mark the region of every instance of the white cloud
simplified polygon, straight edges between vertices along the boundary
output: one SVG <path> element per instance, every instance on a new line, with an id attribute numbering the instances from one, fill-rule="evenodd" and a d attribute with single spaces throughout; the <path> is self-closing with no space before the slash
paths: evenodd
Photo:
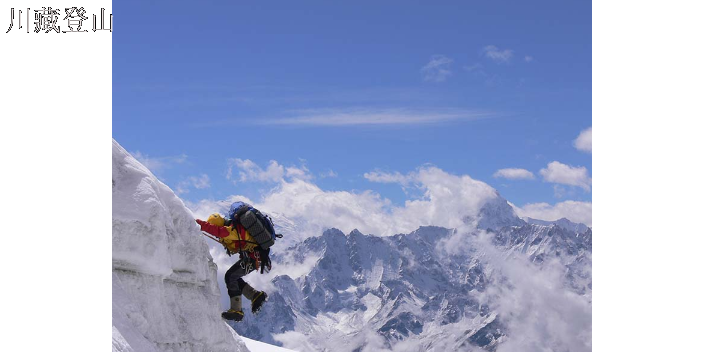
<path id="1" fill-rule="evenodd" d="M 297 112 L 297 116 L 274 119 L 259 120 L 259 124 L 274 125 L 307 126 L 340 127 L 354 126 L 411 125 L 420 125 L 473 120 L 494 116 L 490 112 L 455 109 L 420 110 L 396 109 L 310 109 Z"/>
<path id="2" fill-rule="evenodd" d="M 470 72 L 482 72 L 483 74 L 483 67 L 480 63 L 477 63 L 467 66 L 462 67 L 467 71 Z"/>
<path id="3" fill-rule="evenodd" d="M 564 218 L 577 223 L 583 223 L 591 227 L 592 219 L 592 202 L 585 202 L 568 200 L 552 205 L 545 203 L 535 203 L 527 204 L 522 207 L 518 207 L 514 205 L 517 215 L 521 217 L 528 217 L 543 220 L 552 221 Z"/>
<path id="4" fill-rule="evenodd" d="M 190 177 L 189 179 L 192 185 L 197 189 L 202 189 L 209 188 L 210 186 L 210 180 L 207 174 L 202 174 L 198 177 Z"/>
<path id="5" fill-rule="evenodd" d="M 137 160 L 145 166 L 153 173 L 158 173 L 166 169 L 171 167 L 176 164 L 183 164 L 187 159 L 187 155 L 183 154 L 175 156 L 157 157 L 151 157 L 138 151 L 131 153 Z"/>
<path id="6" fill-rule="evenodd" d="M 590 191 L 591 180 L 588 175 L 586 167 L 574 167 L 555 161 L 549 163 L 547 168 L 539 170 L 545 181 L 555 183 L 570 185 L 580 187 L 586 191 Z"/>
<path id="7" fill-rule="evenodd" d="M 385 208 L 390 206 L 390 201 L 381 198 L 377 193 L 369 191 L 358 193 L 343 191 L 324 191 L 317 186 L 304 180 L 297 179 L 290 182 L 284 181 L 268 194 L 259 205 L 263 211 L 280 213 L 290 218 L 304 220 L 312 235 L 318 235 L 324 228 L 335 227 L 347 232 L 357 228 L 368 233 L 373 232 L 377 233 L 385 217 Z"/>
<path id="8" fill-rule="evenodd" d="M 248 159 L 233 158 L 228 160 L 228 170 L 225 178 L 234 182 L 268 182 L 275 183 L 282 182 L 285 178 L 290 180 L 295 179 L 312 180 L 313 176 L 305 165 L 285 167 L 281 165 L 275 160 L 271 160 L 266 169 L 261 168 L 258 164 Z M 238 171 L 239 178 L 235 179 L 233 172 Z"/>
<path id="9" fill-rule="evenodd" d="M 586 152 L 590 152 L 591 154 L 592 148 L 592 127 L 590 127 L 580 132 L 579 136 L 573 141 L 573 145 L 579 150 Z"/>
<path id="10" fill-rule="evenodd" d="M 371 171 L 373 172 L 364 173 L 363 177 L 372 182 L 381 183 L 397 183 L 405 187 L 415 178 L 413 174 L 404 175 L 398 172 L 390 173 L 383 172 L 379 171 Z"/>
<path id="11" fill-rule="evenodd" d="M 514 179 L 512 180 L 519 179 L 534 179 L 534 174 L 528 170 L 517 168 L 505 168 L 496 171 L 493 175 L 494 178 L 499 178 Z"/>
<path id="12" fill-rule="evenodd" d="M 494 74 L 490 75 L 492 76 L 487 77 L 487 78 L 484 82 L 486 86 L 491 87 L 496 87 L 500 86 L 504 84 L 504 80 L 501 76 Z"/>
<path id="13" fill-rule="evenodd" d="M 433 55 L 429 63 L 424 66 L 421 70 L 421 72 L 425 81 L 442 82 L 446 80 L 452 73 L 450 67 L 454 60 L 443 55 Z"/>
<path id="14" fill-rule="evenodd" d="M 319 177 L 324 178 L 334 178 L 338 177 L 338 175 L 335 171 L 331 170 L 329 170 L 325 172 L 319 174 Z"/>
<path id="15" fill-rule="evenodd" d="M 271 170 L 277 170 L 276 177 L 260 176 L 256 173 L 271 174 L 252 163 L 241 161 L 240 164 L 248 166 L 247 170 L 254 170 L 255 175 L 245 174 L 245 178 L 276 180 L 276 185 L 258 201 L 246 200 L 266 212 L 277 213 L 294 221 L 299 229 L 302 237 L 317 236 L 325 229 L 335 227 L 347 233 L 356 228 L 366 234 L 387 235 L 412 232 L 420 226 L 432 225 L 453 228 L 465 227 L 467 219 L 474 219 L 483 205 L 488 201 L 497 197 L 496 191 L 490 186 L 467 175 L 453 175 L 433 166 L 425 166 L 408 173 L 372 171 L 364 174 L 365 179 L 373 182 L 396 183 L 413 191 L 417 197 L 409 197 L 403 204 L 397 205 L 373 191 L 323 190 L 307 178 L 286 176 L 286 167 L 281 170 L 279 162 L 271 161 Z M 582 221 L 585 216 L 591 216 L 591 211 L 586 214 L 575 208 L 575 214 L 570 214 L 569 202 L 561 203 L 553 210 L 533 204 L 521 209 L 539 219 L 545 219 L 545 215 L 537 216 L 536 212 L 553 214 L 557 213 L 574 221 Z M 195 215 L 204 216 L 225 206 L 216 202 L 207 202 L 194 205 Z M 242 197 L 234 196 L 228 202 Z"/>
<path id="16" fill-rule="evenodd" d="M 315 344 L 310 341 L 307 335 L 299 332 L 293 331 L 288 331 L 283 333 L 273 335 L 274 340 L 280 342 L 285 348 L 290 349 L 296 351 L 318 351 Z"/>
<path id="17" fill-rule="evenodd" d="M 278 184 L 259 202 L 241 199 L 241 195 L 230 197 L 225 203 L 237 200 L 244 200 L 266 212 L 279 213 L 295 221 L 303 237 L 320 235 L 324 229 L 335 227 L 347 233 L 356 228 L 364 233 L 384 236 L 412 232 L 420 226 L 432 225 L 450 227 L 463 226 L 465 217 L 474 217 L 485 202 L 497 196 L 496 191 L 484 182 L 475 180 L 465 174 L 460 176 L 449 174 L 435 167 L 427 166 L 405 175 L 397 174 L 422 195 L 418 199 L 408 200 L 402 205 L 396 206 L 389 200 L 372 191 L 353 192 L 345 191 L 325 191 L 307 180 L 299 178 L 287 180 L 282 177 L 278 178 Z M 205 219 L 212 212 L 219 211 L 229 205 L 222 202 L 203 201 L 190 207 L 195 215 Z"/>
<path id="18" fill-rule="evenodd" d="M 539 266 L 535 265 L 525 253 L 515 253 L 509 256 L 492 244 L 490 236 L 481 233 L 472 239 L 479 252 L 484 254 L 481 258 L 487 265 L 495 269 L 485 291 L 478 294 L 481 301 L 492 306 L 507 328 L 508 336 L 497 348 L 497 352 L 518 351 L 567 351 L 584 352 L 591 351 L 591 342 L 592 320 L 590 295 L 579 295 L 564 288 L 565 266 L 556 260 L 548 260 Z"/>
<path id="19" fill-rule="evenodd" d="M 257 205 L 264 211 L 279 213 L 296 220 L 312 235 L 316 235 L 326 228 L 335 227 L 346 233 L 356 228 L 365 233 L 380 235 L 391 235 L 403 232 L 410 232 L 424 225 L 433 225 L 453 228 L 463 225 L 466 218 L 475 216 L 486 201 L 497 196 L 496 191 L 487 184 L 465 175 L 458 176 L 447 173 L 437 167 L 424 167 L 407 175 L 398 174 L 367 173 L 367 178 L 402 183 L 412 186 L 422 195 L 416 199 L 408 200 L 401 206 L 395 206 L 387 199 L 372 191 L 355 192 L 343 191 L 324 191 L 314 184 L 301 179 L 282 181 Z"/>
<path id="20" fill-rule="evenodd" d="M 481 78 L 484 79 L 485 83 L 493 79 L 484 69 L 483 65 L 479 63 L 475 63 L 471 65 L 467 65 L 463 66 L 463 69 L 471 75 L 475 77 Z"/>
<path id="21" fill-rule="evenodd" d="M 408 199 L 401 205 L 395 205 L 377 193 L 369 190 L 359 192 L 343 191 L 324 191 L 305 177 L 286 177 L 286 168 L 271 160 L 269 169 L 277 172 L 264 170 L 252 163 L 240 160 L 239 164 L 246 167 L 243 179 L 271 180 L 277 183 L 258 203 L 249 202 L 268 212 L 278 213 L 296 221 L 307 236 L 319 235 L 326 228 L 335 227 L 346 233 L 356 228 L 365 233 L 380 235 L 390 235 L 414 231 L 420 226 L 432 225 L 453 228 L 464 226 L 466 219 L 474 217 L 485 202 L 496 197 L 497 193 L 492 187 L 467 175 L 454 175 L 432 166 L 425 166 L 408 173 L 371 171 L 363 175 L 370 182 L 395 183 L 415 191 L 419 196 Z M 567 201 L 551 206 L 545 203 L 529 204 L 516 210 L 519 214 L 545 220 L 556 220 L 562 217 L 578 222 L 591 223 L 591 203 Z M 292 167 L 291 176 L 299 176 L 301 169 Z"/>
<path id="22" fill-rule="evenodd" d="M 313 175 L 310 174 L 309 171 L 305 165 L 301 165 L 300 167 L 294 167 L 296 166 L 288 167 L 286 169 L 286 176 L 293 179 L 298 179 L 309 180 L 313 178 Z"/>
<path id="23" fill-rule="evenodd" d="M 509 49 L 500 50 L 500 49 L 493 45 L 489 45 L 485 47 L 484 46 L 483 51 L 484 55 L 494 61 L 500 63 L 508 63 L 513 55 L 513 51 Z"/>
<path id="24" fill-rule="evenodd" d="M 534 60 L 532 56 L 525 56 L 524 58 L 525 62 L 532 62 Z"/>
<path id="25" fill-rule="evenodd" d="M 233 168 L 237 168 L 239 171 L 239 177 L 238 181 L 243 182 L 251 181 L 270 182 L 278 182 L 282 180 L 285 172 L 284 167 L 278 164 L 278 162 L 271 160 L 266 169 L 263 169 L 251 160 L 247 159 L 244 160 L 237 158 L 228 159 L 229 168 L 226 177 L 228 180 L 237 181 L 233 179 Z"/>
<path id="26" fill-rule="evenodd" d="M 566 188 L 556 184 L 556 185 L 553 186 L 554 196 L 557 198 L 563 198 L 568 192 L 568 190 Z"/>
<path id="27" fill-rule="evenodd" d="M 177 185 L 176 192 L 177 194 L 181 194 L 188 193 L 191 186 L 197 189 L 204 189 L 210 187 L 210 177 L 206 174 L 202 174 L 199 176 L 192 176 L 182 181 Z"/>
<path id="28" fill-rule="evenodd" d="M 302 262 L 291 259 L 295 256 L 278 255 L 280 260 L 277 264 L 277 266 L 272 268 L 271 273 L 272 277 L 287 275 L 294 280 L 302 276 L 309 274 L 313 268 L 321 258 L 320 257 L 312 256 L 305 257 Z"/>

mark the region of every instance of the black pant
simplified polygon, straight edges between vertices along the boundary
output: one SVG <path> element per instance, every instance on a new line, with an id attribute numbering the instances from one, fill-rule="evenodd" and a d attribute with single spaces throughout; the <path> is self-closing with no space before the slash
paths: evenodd
<path id="1" fill-rule="evenodd" d="M 247 283 L 241 278 L 254 270 L 254 265 L 248 265 L 251 261 L 251 259 L 245 258 L 239 260 L 229 268 L 225 275 L 225 280 L 228 291 L 228 295 L 231 297 L 238 296 L 242 294 L 242 290 Z"/>

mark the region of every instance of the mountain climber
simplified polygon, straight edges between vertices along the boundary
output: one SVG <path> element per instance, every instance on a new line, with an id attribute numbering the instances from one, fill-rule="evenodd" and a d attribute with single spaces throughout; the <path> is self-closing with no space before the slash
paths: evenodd
<path id="1" fill-rule="evenodd" d="M 256 314 L 268 298 L 265 292 L 256 290 L 241 278 L 253 271 L 261 269 L 261 274 L 271 269 L 271 262 L 269 258 L 270 248 L 276 238 L 282 235 L 275 235 L 271 220 L 253 207 L 243 202 L 234 202 L 231 207 L 227 218 L 223 218 L 220 214 L 214 213 L 205 221 L 199 219 L 195 220 L 200 226 L 202 231 L 214 236 L 225 248 L 229 255 L 239 253 L 239 260 L 228 269 L 225 275 L 225 279 L 231 306 L 229 310 L 222 313 L 222 317 L 228 320 L 241 321 L 244 316 L 241 299 L 242 294 L 251 301 L 252 314 Z"/>

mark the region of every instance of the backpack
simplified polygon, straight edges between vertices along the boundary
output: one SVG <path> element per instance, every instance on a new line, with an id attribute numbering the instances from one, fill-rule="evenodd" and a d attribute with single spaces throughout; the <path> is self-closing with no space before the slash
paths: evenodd
<path id="1" fill-rule="evenodd" d="M 236 202 L 232 204 L 228 213 L 228 217 L 233 221 L 238 221 L 249 233 L 254 240 L 258 243 L 261 248 L 265 250 L 269 248 L 274 244 L 277 237 L 279 238 L 283 236 L 275 233 L 274 226 L 270 217 L 262 213 L 257 209 L 246 203 L 242 202 Z"/>

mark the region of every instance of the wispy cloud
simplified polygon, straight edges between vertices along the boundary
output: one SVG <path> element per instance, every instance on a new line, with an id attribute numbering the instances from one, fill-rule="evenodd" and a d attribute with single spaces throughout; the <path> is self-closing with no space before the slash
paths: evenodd
<path id="1" fill-rule="evenodd" d="M 330 169 L 325 172 L 320 173 L 319 176 L 321 178 L 334 178 L 338 177 L 338 174 L 334 171 Z"/>
<path id="2" fill-rule="evenodd" d="M 263 168 L 251 160 L 247 159 L 232 158 L 227 160 L 228 168 L 226 178 L 234 183 L 239 182 L 271 182 L 275 183 L 282 182 L 286 180 L 310 180 L 314 178 L 307 167 L 303 164 L 296 166 L 285 167 L 274 160 L 271 160 L 266 168 Z M 234 176 L 234 171 L 238 171 L 239 179 Z"/>
<path id="3" fill-rule="evenodd" d="M 285 172 L 285 168 L 276 161 L 272 159 L 266 169 L 262 168 L 254 162 L 248 159 L 233 158 L 227 160 L 228 166 L 228 170 L 226 176 L 227 179 L 235 182 L 239 181 L 240 182 L 257 181 L 262 182 L 278 182 L 283 179 Z M 234 168 L 239 171 L 239 178 L 235 179 L 233 172 Z"/>
<path id="4" fill-rule="evenodd" d="M 489 45 L 483 48 L 483 52 L 486 57 L 498 63 L 508 63 L 513 55 L 513 50 L 507 49 L 502 50 L 497 47 L 493 45 Z"/>
<path id="5" fill-rule="evenodd" d="M 565 196 L 569 191 L 564 187 L 563 187 L 558 184 L 554 184 L 556 185 L 553 185 L 554 196 L 557 198 L 561 198 Z"/>
<path id="6" fill-rule="evenodd" d="M 582 151 L 592 153 L 592 127 L 589 127 L 581 132 L 577 138 L 572 142 L 575 148 Z"/>
<path id="7" fill-rule="evenodd" d="M 198 189 L 204 189 L 210 187 L 210 177 L 206 174 L 202 174 L 199 176 L 192 176 L 180 182 L 179 183 L 176 188 L 176 194 L 182 194 L 189 193 L 191 187 Z"/>
<path id="8" fill-rule="evenodd" d="M 482 65 L 478 63 L 475 63 L 471 65 L 467 65 L 463 66 L 464 69 L 469 72 L 480 70 L 483 66 Z"/>
<path id="9" fill-rule="evenodd" d="M 518 179 L 534 179 L 534 174 L 526 169 L 514 168 L 505 168 L 496 171 L 493 175 L 494 178 L 503 178 L 515 180 Z"/>
<path id="10" fill-rule="evenodd" d="M 259 120 L 258 124 L 273 125 L 310 126 L 325 126 L 329 127 L 374 125 L 378 126 L 387 125 L 422 125 L 473 120 L 496 116 L 496 114 L 484 111 L 453 109 L 423 110 L 395 109 L 312 109 L 300 111 L 297 116 L 284 118 Z"/>
<path id="11" fill-rule="evenodd" d="M 424 81 L 441 82 L 445 81 L 448 77 L 452 75 L 451 66 L 454 60 L 443 55 L 433 55 L 430 61 L 421 69 Z"/>
<path id="12" fill-rule="evenodd" d="M 543 177 L 545 181 L 552 183 L 562 184 L 580 187 L 586 191 L 590 191 L 591 182 L 591 178 L 588 176 L 586 167 L 575 167 L 561 163 L 557 161 L 553 161 L 548 164 L 547 168 L 541 169 L 540 173 Z"/>
<path id="13" fill-rule="evenodd" d="M 486 74 L 483 69 L 483 65 L 479 63 L 475 63 L 471 65 L 467 65 L 463 66 L 463 69 L 468 72 L 481 75 L 486 75 Z"/>
<path id="14" fill-rule="evenodd" d="M 291 166 L 286 168 L 286 176 L 292 179 L 298 179 L 309 180 L 313 178 L 313 176 L 310 172 L 310 170 L 304 165 L 299 166 L 301 167 Z"/>
<path id="15" fill-rule="evenodd" d="M 527 62 L 531 62 L 535 59 L 531 56 L 528 55 L 524 57 L 524 61 Z"/>
<path id="16" fill-rule="evenodd" d="M 397 183 L 405 187 L 409 185 L 415 179 L 416 175 L 412 173 L 405 175 L 398 172 L 390 173 L 379 171 L 371 171 L 373 172 L 364 173 L 364 178 L 372 182 L 381 183 Z"/>
<path id="17" fill-rule="evenodd" d="M 152 173 L 158 173 L 176 164 L 183 164 L 187 159 L 187 155 L 183 154 L 175 156 L 156 157 L 152 157 L 142 153 L 139 151 L 131 153 L 137 160 L 149 169 Z"/>

